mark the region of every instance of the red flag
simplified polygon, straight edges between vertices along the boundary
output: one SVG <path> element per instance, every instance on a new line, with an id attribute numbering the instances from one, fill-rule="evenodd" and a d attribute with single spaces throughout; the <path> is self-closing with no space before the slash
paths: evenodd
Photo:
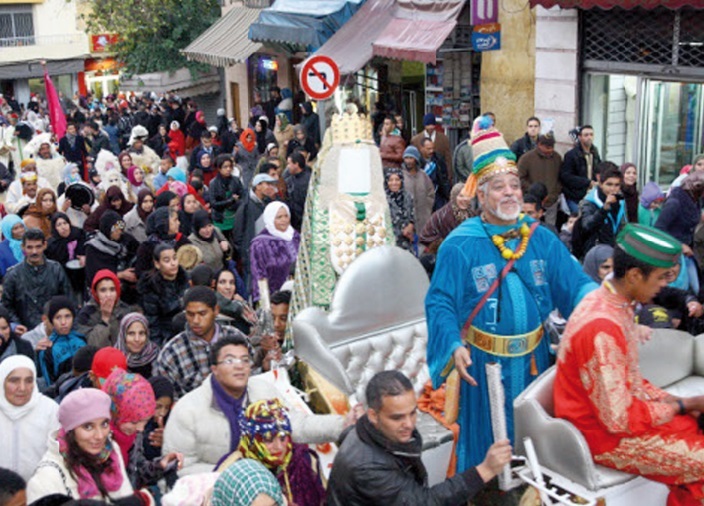
<path id="1" fill-rule="evenodd" d="M 46 67 L 44 67 L 44 72 L 45 88 L 51 124 L 53 133 L 56 135 L 57 140 L 62 138 L 65 134 L 67 125 L 67 122 L 59 100 L 58 94 L 49 75 Z"/>

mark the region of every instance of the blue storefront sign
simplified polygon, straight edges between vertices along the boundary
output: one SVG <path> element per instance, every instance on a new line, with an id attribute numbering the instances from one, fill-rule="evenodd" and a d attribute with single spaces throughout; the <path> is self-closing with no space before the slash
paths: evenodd
<path id="1" fill-rule="evenodd" d="M 501 40 L 500 23 L 490 23 L 488 24 L 473 26 L 472 39 L 472 46 L 474 51 L 478 52 L 498 50 L 501 48 Z"/>

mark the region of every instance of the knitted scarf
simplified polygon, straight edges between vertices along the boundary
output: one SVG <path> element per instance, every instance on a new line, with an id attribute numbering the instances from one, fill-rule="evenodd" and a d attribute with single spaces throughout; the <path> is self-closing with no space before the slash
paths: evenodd
<path id="1" fill-rule="evenodd" d="M 111 440 L 107 438 L 105 447 L 97 458 L 99 463 L 107 465 L 101 473 L 100 479 L 107 492 L 115 492 L 121 488 L 124 478 L 119 463 L 118 457 L 113 447 Z M 83 466 L 78 466 L 80 467 L 72 469 L 78 485 L 79 498 L 86 499 L 100 495 L 100 491 L 92 476 Z M 60 429 L 57 436 L 60 454 L 66 459 L 68 458 L 68 444 L 66 441 L 66 434 L 64 430 Z"/>
<path id="2" fill-rule="evenodd" d="M 236 399 L 227 393 L 217 381 L 213 375 L 211 375 L 211 385 L 214 398 L 225 416 L 228 420 L 230 427 L 230 437 L 229 454 L 239 447 L 241 434 L 240 429 L 240 421 L 243 415 L 243 401 L 246 400 L 247 394 L 239 399 Z"/>

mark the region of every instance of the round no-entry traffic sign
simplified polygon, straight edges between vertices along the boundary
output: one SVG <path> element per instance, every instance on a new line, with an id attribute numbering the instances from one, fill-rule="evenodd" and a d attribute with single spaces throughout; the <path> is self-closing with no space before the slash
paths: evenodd
<path id="1" fill-rule="evenodd" d="M 302 88 L 307 95 L 316 100 L 324 100 L 330 98 L 339 84 L 340 78 L 340 72 L 338 66 L 330 57 L 322 55 L 312 57 L 305 61 L 301 68 L 300 81 Z"/>

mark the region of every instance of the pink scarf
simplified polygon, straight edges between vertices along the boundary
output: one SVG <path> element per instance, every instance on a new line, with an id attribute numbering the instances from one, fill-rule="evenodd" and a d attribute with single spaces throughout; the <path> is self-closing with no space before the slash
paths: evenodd
<path id="1" fill-rule="evenodd" d="M 109 467 L 101 473 L 100 479 L 105 489 L 109 492 L 114 492 L 120 489 L 124 480 L 117 455 L 109 438 L 104 449 L 99 456 L 100 462 L 105 462 L 110 459 Z M 78 490 L 81 499 L 89 499 L 100 495 L 100 490 L 90 474 L 82 465 L 72 470 L 77 480 Z M 57 438 L 61 455 L 66 459 L 68 450 L 68 445 L 65 438 L 66 434 L 64 430 L 60 428 Z"/>

